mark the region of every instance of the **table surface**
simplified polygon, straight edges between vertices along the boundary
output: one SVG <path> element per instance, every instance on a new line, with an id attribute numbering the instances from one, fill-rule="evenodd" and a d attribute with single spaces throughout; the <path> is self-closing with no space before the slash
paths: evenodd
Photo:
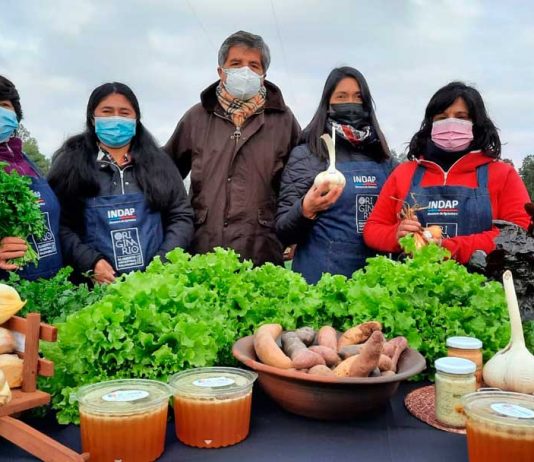
<path id="1" fill-rule="evenodd" d="M 325 461 L 356 460 L 360 461 L 399 462 L 460 462 L 468 460 L 465 436 L 446 432 L 431 427 L 412 416 L 404 406 L 404 397 L 409 391 L 427 384 L 403 382 L 387 407 L 378 413 L 359 419 L 343 422 L 330 422 L 318 421 L 290 414 L 283 410 L 257 388 L 254 393 L 250 435 L 246 440 L 234 446 L 217 449 L 200 449 L 187 447 L 177 440 L 174 431 L 174 421 L 170 421 L 167 428 L 165 451 L 159 461 L 251 461 L 258 462 Z M 23 419 L 36 428 L 76 451 L 81 449 L 79 427 L 73 425 L 65 426 L 58 425 L 52 415 L 44 418 L 29 418 Z M 2 438 L 0 442 L 0 461 L 32 461 L 36 459 Z"/>

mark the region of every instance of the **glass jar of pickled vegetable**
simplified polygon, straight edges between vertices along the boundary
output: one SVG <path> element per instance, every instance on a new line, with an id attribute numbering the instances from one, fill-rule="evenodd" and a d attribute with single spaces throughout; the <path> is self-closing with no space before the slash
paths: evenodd
<path id="1" fill-rule="evenodd" d="M 457 427 L 461 428 L 465 426 L 465 416 L 462 411 L 461 404 L 461 399 L 464 395 L 476 391 L 476 382 L 475 375 L 476 367 L 475 363 L 467 359 L 452 357 L 445 357 L 436 360 L 435 365 L 436 370 L 435 379 L 435 411 L 437 420 L 443 424 L 452 427 Z"/>
<path id="2" fill-rule="evenodd" d="M 473 337 L 457 336 L 453 337 L 449 337 L 446 341 L 446 344 L 449 357 L 457 357 L 467 359 L 474 362 L 476 365 L 476 370 L 475 375 L 476 379 L 477 389 L 481 387 L 482 383 L 483 356 L 482 351 L 482 342 L 478 339 Z"/>

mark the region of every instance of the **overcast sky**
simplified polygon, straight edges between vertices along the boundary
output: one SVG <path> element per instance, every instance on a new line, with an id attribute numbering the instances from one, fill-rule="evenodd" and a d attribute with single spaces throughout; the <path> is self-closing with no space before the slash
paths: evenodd
<path id="1" fill-rule="evenodd" d="M 166 142 L 184 111 L 197 102 L 201 91 L 216 79 L 217 51 L 223 39 L 240 28 L 261 35 L 271 48 L 272 62 L 267 77 L 282 89 L 286 102 L 292 109 L 303 127 L 308 123 L 318 103 L 325 79 L 333 67 L 344 65 L 356 67 L 367 77 L 376 105 L 379 121 L 391 147 L 400 152 L 419 126 L 428 100 L 437 89 L 452 80 L 462 80 L 477 87 L 485 99 L 490 115 L 500 130 L 504 157 L 512 158 L 518 168 L 524 155 L 534 152 L 534 1 L 410 0 L 357 1 L 353 0 L 60 0 L 0 0 L 0 73 L 13 80 L 20 92 L 25 116 L 24 123 L 38 141 L 42 152 L 50 156 L 66 137 L 83 130 L 85 108 L 90 92 L 99 84 L 109 81 L 121 81 L 130 85 L 140 100 L 143 122 L 161 143 Z"/>

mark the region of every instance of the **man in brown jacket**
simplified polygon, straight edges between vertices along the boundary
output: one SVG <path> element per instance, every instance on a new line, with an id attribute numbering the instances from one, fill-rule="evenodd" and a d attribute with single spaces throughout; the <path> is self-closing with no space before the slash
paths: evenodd
<path id="1" fill-rule="evenodd" d="M 195 230 L 191 250 L 196 253 L 208 252 L 217 246 L 234 249 L 243 258 L 252 260 L 256 266 L 268 262 L 283 264 L 283 249 L 275 234 L 274 220 L 281 173 L 290 152 L 297 141 L 300 128 L 293 114 L 285 104 L 280 89 L 264 79 L 271 59 L 269 49 L 260 36 L 240 31 L 225 39 L 219 51 L 217 69 L 220 79 L 201 92 L 201 101 L 186 112 L 164 148 L 175 162 L 184 178 L 191 172 L 191 199 L 195 214 Z"/>

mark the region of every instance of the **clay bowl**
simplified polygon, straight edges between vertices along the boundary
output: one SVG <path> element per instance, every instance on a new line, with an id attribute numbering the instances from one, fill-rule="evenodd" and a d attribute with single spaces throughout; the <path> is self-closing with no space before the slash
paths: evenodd
<path id="1" fill-rule="evenodd" d="M 400 382 L 424 370 L 426 366 L 424 357 L 416 350 L 408 349 L 403 352 L 399 360 L 397 375 L 387 377 L 353 378 L 340 378 L 317 376 L 311 376 L 302 372 L 285 370 L 266 365 L 258 361 L 253 345 L 253 336 L 248 336 L 238 340 L 231 349 L 235 358 L 258 373 L 258 381 L 267 394 L 283 408 L 291 413 L 322 420 L 345 420 L 359 417 L 377 410 L 386 405 L 399 386 Z"/>

